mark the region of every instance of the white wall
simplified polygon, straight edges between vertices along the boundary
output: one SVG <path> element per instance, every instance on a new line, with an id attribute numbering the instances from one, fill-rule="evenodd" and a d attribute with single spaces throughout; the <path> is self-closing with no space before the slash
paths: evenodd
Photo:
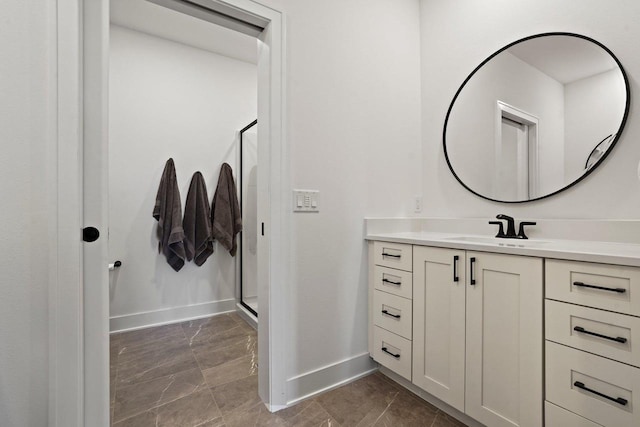
<path id="1" fill-rule="evenodd" d="M 140 326 L 140 322 L 176 320 L 191 312 L 187 309 L 174 310 L 179 307 L 207 304 L 211 310 L 221 307 L 234 308 L 236 270 L 235 261 L 224 248 L 216 244 L 214 253 L 201 268 L 189 261 L 179 272 L 175 272 L 157 250 L 156 221 L 151 215 L 159 182 L 166 161 L 170 156 L 174 158 L 183 208 L 193 172 L 201 171 L 206 181 L 209 200 L 213 197 L 221 164 L 227 161 L 237 173 L 237 132 L 257 117 L 257 71 L 255 65 L 135 31 L 112 25 L 110 44 L 110 112 L 109 177 L 109 255 L 111 260 L 122 260 L 123 266 L 111 274 L 110 305 L 113 328 Z M 207 314 L 198 310 L 194 315 Z M 145 311 L 144 317 L 135 315 Z M 224 305 L 214 303 L 226 300 Z M 158 312 L 155 316 L 145 312 Z"/>
<path id="2" fill-rule="evenodd" d="M 449 159 L 457 174 L 465 184 L 480 194 L 493 198 L 501 198 L 500 184 L 503 180 L 496 181 L 494 160 L 496 156 L 496 131 L 497 101 L 501 101 L 538 118 L 540 125 L 538 131 L 538 146 L 540 169 L 539 189 L 541 193 L 548 193 L 563 187 L 564 177 L 563 169 L 564 105 L 564 88 L 562 84 L 505 50 L 483 66 L 467 83 L 458 97 L 449 117 L 447 132 L 447 150 Z"/>
<path id="3" fill-rule="evenodd" d="M 282 2 L 287 24 L 287 139 L 289 147 L 293 188 L 320 190 L 319 213 L 292 214 L 291 249 L 292 257 L 288 308 L 289 330 L 285 331 L 290 340 L 288 368 L 290 378 L 367 352 L 367 255 L 363 235 L 363 217 L 368 216 L 406 216 L 412 213 L 412 197 L 420 193 L 420 100 L 419 13 L 417 1 L 377 0 L 287 0 Z"/>
<path id="4" fill-rule="evenodd" d="M 52 122 L 52 104 L 55 88 L 51 83 L 55 63 L 52 59 L 53 41 L 51 35 L 55 14 L 55 4 L 41 1 L 7 0 L 0 5 L 0 99 L 0 139 L 2 146 L 0 157 L 0 192 L 3 209 L 0 224 L 0 398 L 0 425 L 6 427 L 47 426 L 48 370 L 48 287 L 49 259 L 55 259 L 49 247 L 55 223 L 55 170 L 51 168 L 55 144 Z"/>
<path id="5" fill-rule="evenodd" d="M 630 120 L 621 138 L 611 154 L 602 165 L 587 178 L 576 186 L 554 197 L 537 202 L 511 205 L 490 202 L 473 195 L 460 186 L 450 172 L 444 160 L 441 135 L 444 118 L 451 99 L 466 76 L 488 55 L 510 42 L 532 34 L 554 31 L 576 32 L 594 38 L 610 48 L 622 63 L 630 77 L 632 94 L 639 90 L 634 76 L 640 71 L 640 57 L 633 41 L 640 33 L 636 23 L 640 10 L 640 3 L 633 0 L 618 1 L 613 7 L 608 0 L 584 0 L 578 5 L 571 0 L 507 1 L 478 2 L 471 0 L 448 2 L 432 0 L 421 0 L 422 102 L 423 146 L 422 179 L 425 202 L 425 215 L 430 216 L 489 217 L 502 213 L 531 218 L 638 218 L 640 214 L 640 183 L 637 178 L 637 168 L 640 157 L 640 146 L 634 142 L 640 137 L 640 123 L 633 120 L 634 108 L 630 110 Z"/>
<path id="6" fill-rule="evenodd" d="M 618 68 L 607 72 L 576 81 L 565 85 L 566 124 L 565 135 L 565 174 L 567 182 L 571 182 L 584 173 L 586 161 L 594 147 L 607 136 L 617 132 L 624 113 L 626 90 L 622 76 Z"/>

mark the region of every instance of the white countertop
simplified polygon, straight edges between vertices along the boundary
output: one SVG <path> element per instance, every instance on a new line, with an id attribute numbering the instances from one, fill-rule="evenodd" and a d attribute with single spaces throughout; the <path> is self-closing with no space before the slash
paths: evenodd
<path id="1" fill-rule="evenodd" d="M 640 266 L 640 244 L 620 243 L 575 240 L 533 239 L 529 240 L 509 239 L 494 239 L 490 236 L 471 235 L 455 233 L 419 232 L 396 232 L 392 233 L 375 233 L 369 234 L 364 238 L 371 240 L 460 249 L 478 251 L 550 258 L 602 263 L 633 266 Z M 479 242 L 464 240 L 466 238 L 478 238 L 491 240 L 486 242 Z"/>

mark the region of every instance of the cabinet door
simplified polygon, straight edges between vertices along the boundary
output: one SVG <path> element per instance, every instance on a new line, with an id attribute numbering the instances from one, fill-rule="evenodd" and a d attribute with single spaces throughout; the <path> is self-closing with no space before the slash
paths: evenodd
<path id="1" fill-rule="evenodd" d="M 510 426 L 542 426 L 543 402 L 543 280 L 542 260 L 538 258 L 482 253 L 467 252 L 467 261 L 469 268 L 467 279 L 466 354 L 466 368 L 465 413 L 488 426 L 497 427 Z"/>
<path id="2" fill-rule="evenodd" d="M 464 412 L 465 326 L 465 251 L 414 246 L 414 266 L 413 367 L 412 380 L 414 384 L 459 410 Z"/>

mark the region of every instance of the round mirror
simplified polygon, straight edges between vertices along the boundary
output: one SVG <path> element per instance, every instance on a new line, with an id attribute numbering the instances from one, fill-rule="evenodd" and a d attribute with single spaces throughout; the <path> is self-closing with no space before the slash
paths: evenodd
<path id="1" fill-rule="evenodd" d="M 604 45 L 588 37 L 569 33 L 547 33 L 524 38 L 508 45 L 488 57 L 464 81 L 451 102 L 444 124 L 444 151 L 447 162 L 456 179 L 468 190 L 483 198 L 499 202 L 514 203 L 536 200 L 555 194 L 575 184 L 597 168 L 615 145 L 625 124 L 629 108 L 629 83 L 620 62 Z"/>

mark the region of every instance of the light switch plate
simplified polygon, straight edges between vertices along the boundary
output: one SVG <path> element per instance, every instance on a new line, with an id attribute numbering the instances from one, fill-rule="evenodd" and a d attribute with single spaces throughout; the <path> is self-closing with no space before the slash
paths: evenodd
<path id="1" fill-rule="evenodd" d="M 318 190 L 307 190 L 293 189 L 293 212 L 319 212 L 319 204 L 318 200 L 319 192 Z"/>

